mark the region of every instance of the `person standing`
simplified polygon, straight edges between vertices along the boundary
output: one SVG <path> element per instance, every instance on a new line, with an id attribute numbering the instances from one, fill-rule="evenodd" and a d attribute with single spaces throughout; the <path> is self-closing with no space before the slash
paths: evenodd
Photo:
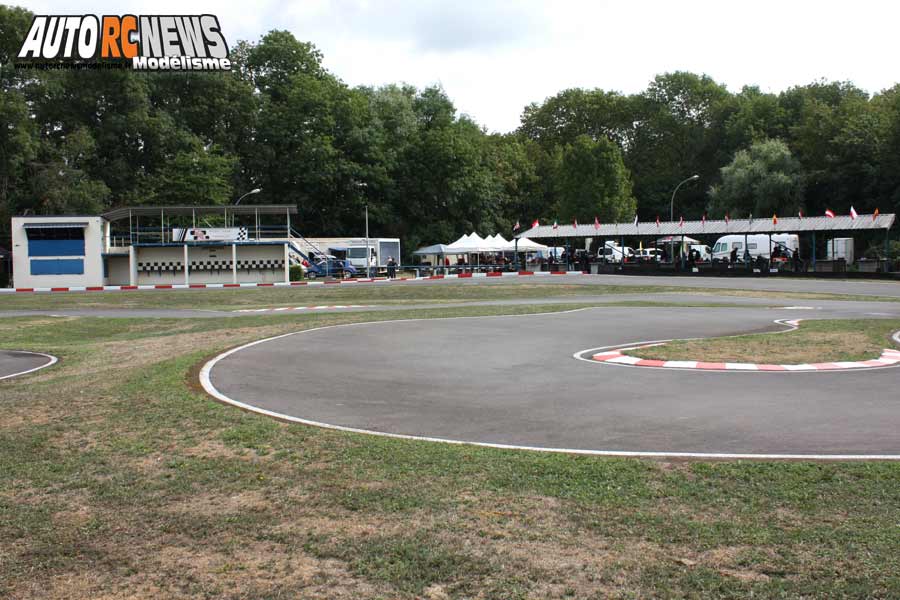
<path id="1" fill-rule="evenodd" d="M 387 266 L 387 274 L 389 279 L 394 279 L 396 276 L 396 268 L 397 264 L 395 261 L 393 256 L 390 256 L 386 264 Z"/>

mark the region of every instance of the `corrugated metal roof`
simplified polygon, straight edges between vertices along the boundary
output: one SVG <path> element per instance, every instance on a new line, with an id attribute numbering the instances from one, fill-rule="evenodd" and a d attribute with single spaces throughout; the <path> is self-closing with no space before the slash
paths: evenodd
<path id="1" fill-rule="evenodd" d="M 514 236 L 532 238 L 588 237 L 649 236 L 680 235 L 715 235 L 757 233 L 796 233 L 818 231 L 848 232 L 866 230 L 891 229 L 895 219 L 895 214 L 882 214 L 875 217 L 868 215 L 859 215 L 855 220 L 849 216 L 823 217 L 779 217 L 776 225 L 771 218 L 747 219 L 731 219 L 727 224 L 724 220 L 686 221 L 681 225 L 677 222 L 662 222 L 657 226 L 655 221 L 640 223 L 636 226 L 631 222 L 626 223 L 602 224 L 598 231 L 593 224 L 578 225 L 577 229 L 572 225 L 559 225 L 558 230 L 549 225 L 541 225 Z"/>

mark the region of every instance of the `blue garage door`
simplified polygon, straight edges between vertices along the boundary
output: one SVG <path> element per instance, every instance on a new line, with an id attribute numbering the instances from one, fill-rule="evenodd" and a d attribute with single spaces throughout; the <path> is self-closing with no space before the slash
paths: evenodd
<path id="1" fill-rule="evenodd" d="M 84 263 L 83 259 L 31 259 L 31 275 L 80 275 L 84 273 Z"/>

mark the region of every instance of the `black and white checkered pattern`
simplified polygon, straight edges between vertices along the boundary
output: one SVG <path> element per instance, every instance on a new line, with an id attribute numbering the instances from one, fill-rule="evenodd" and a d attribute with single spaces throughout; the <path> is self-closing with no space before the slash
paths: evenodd
<path id="1" fill-rule="evenodd" d="M 183 263 L 180 261 L 150 261 L 146 262 L 138 262 L 138 266 L 137 270 L 141 272 L 153 272 L 178 271 L 183 270 Z"/>
<path id="2" fill-rule="evenodd" d="M 235 237 L 236 241 L 247 241 L 248 239 L 248 231 L 246 227 L 241 227 L 236 238 Z"/>
<path id="3" fill-rule="evenodd" d="M 190 270 L 231 270 L 232 266 L 232 262 L 229 260 L 208 260 L 204 261 L 190 261 Z"/>
<path id="4" fill-rule="evenodd" d="M 284 269 L 284 260 L 273 259 L 269 260 L 261 260 L 239 260 L 236 266 L 240 269 L 260 270 L 267 269 Z"/>

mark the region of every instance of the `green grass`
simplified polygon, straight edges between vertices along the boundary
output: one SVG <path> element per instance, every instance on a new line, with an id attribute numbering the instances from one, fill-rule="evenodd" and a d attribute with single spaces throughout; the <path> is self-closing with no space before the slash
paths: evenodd
<path id="1" fill-rule="evenodd" d="M 654 294 L 670 293 L 689 295 L 701 294 L 723 297 L 751 297 L 808 300 L 857 300 L 899 302 L 900 298 L 843 294 L 737 290 L 657 285 L 627 285 L 543 283 L 494 283 L 478 284 L 453 282 L 437 284 L 365 284 L 319 287 L 137 291 L 118 293 L 14 294 L 0 295 L 0 310 L 42 310 L 88 308 L 154 308 L 222 310 L 318 304 L 358 303 L 377 304 L 420 304 L 432 302 L 446 303 L 489 300 L 562 298 L 572 296 L 646 295 L 651 300 Z"/>
<path id="2" fill-rule="evenodd" d="M 216 403 L 197 390 L 190 373 L 206 358 L 226 347 L 286 331 L 370 319 L 563 310 L 569 306 L 470 307 L 391 313 L 242 317 L 227 320 L 0 319 L 0 346 L 50 351 L 62 359 L 56 367 L 0 384 L 0 597 L 416 598 L 803 597 L 900 597 L 900 463 L 667 462 L 519 452 L 374 437 L 281 423 Z"/>
<path id="3" fill-rule="evenodd" d="M 668 360 L 700 360 L 710 362 L 741 362 L 779 364 L 796 364 L 843 361 L 855 361 L 879 358 L 883 349 L 897 346 L 891 335 L 900 329 L 900 319 L 854 319 L 849 320 L 804 320 L 798 329 L 778 334 L 765 333 L 694 340 L 681 340 L 637 350 L 629 350 L 627 354 L 649 359 Z"/>

